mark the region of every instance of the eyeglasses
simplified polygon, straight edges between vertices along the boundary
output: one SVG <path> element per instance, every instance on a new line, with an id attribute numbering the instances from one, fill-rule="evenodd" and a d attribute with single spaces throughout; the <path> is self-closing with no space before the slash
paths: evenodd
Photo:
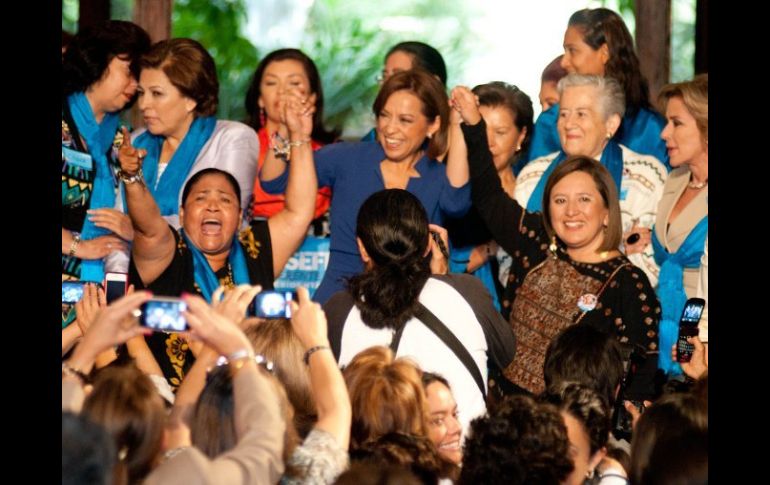
<path id="1" fill-rule="evenodd" d="M 256 354 L 254 358 L 255 363 L 271 374 L 274 373 L 274 363 L 261 354 Z M 215 367 L 219 367 L 229 365 L 228 359 L 224 356 L 220 356 L 215 363 Z M 208 370 L 211 371 L 211 369 Z"/>

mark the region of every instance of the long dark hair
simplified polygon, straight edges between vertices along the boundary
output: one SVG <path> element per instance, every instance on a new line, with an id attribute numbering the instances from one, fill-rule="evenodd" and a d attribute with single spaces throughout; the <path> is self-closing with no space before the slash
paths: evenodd
<path id="1" fill-rule="evenodd" d="M 605 67 L 605 75 L 616 79 L 624 89 L 627 113 L 633 115 L 641 108 L 651 108 L 648 83 L 641 72 L 639 60 L 634 49 L 633 40 L 627 27 L 620 16 L 613 11 L 605 8 L 579 10 L 572 15 L 568 22 L 568 26 L 578 28 L 581 32 L 585 41 L 592 49 L 597 50 L 606 42 L 609 52 L 609 59 Z"/>
<path id="2" fill-rule="evenodd" d="M 418 41 L 404 41 L 390 48 L 385 57 L 386 62 L 389 56 L 395 52 L 404 52 L 408 54 L 412 57 L 413 66 L 422 68 L 437 76 L 443 85 L 446 87 L 447 79 L 447 71 L 445 62 L 439 51 L 428 44 Z"/>
<path id="3" fill-rule="evenodd" d="M 277 61 L 294 60 L 301 64 L 308 78 L 311 93 L 316 93 L 316 108 L 313 118 L 313 127 L 311 138 L 327 145 L 337 140 L 340 134 L 340 129 L 327 130 L 323 124 L 323 117 L 324 99 L 322 85 L 318 70 L 312 59 L 300 50 L 291 48 L 274 50 L 261 60 L 256 69 L 245 98 L 245 106 L 248 116 L 247 123 L 257 131 L 263 127 L 258 103 L 261 93 L 260 85 L 265 70 L 270 63 Z"/>
<path id="4" fill-rule="evenodd" d="M 348 289 L 361 313 L 362 321 L 371 328 L 397 328 L 411 318 L 415 311 L 419 295 L 430 274 L 429 262 L 424 255 L 428 242 L 428 219 L 425 209 L 417 197 L 403 189 L 386 189 L 371 195 L 362 205 L 358 214 L 356 232 L 373 263 L 372 268 L 350 279 L 348 283 Z"/>

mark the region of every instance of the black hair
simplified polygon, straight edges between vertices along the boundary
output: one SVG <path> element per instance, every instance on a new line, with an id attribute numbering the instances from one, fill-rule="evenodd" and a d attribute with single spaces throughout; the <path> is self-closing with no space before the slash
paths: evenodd
<path id="1" fill-rule="evenodd" d="M 62 94 L 64 98 L 71 94 L 84 91 L 90 86 L 102 78 L 113 58 L 117 57 L 131 61 L 131 72 L 137 79 L 139 73 L 138 60 L 151 46 L 149 35 L 140 27 L 132 22 L 117 20 L 111 20 L 99 26 L 85 27 L 71 39 L 62 58 Z"/>
<path id="2" fill-rule="evenodd" d="M 232 187 L 235 193 L 239 205 L 240 205 L 241 193 L 239 183 L 231 173 L 215 168 L 207 168 L 195 173 L 189 180 L 188 180 L 183 189 L 181 203 L 183 207 L 194 185 L 205 176 L 210 175 L 220 175 L 224 177 Z"/>
<path id="3" fill-rule="evenodd" d="M 62 412 L 62 485 L 75 485 L 87 483 L 97 485 L 107 485 L 112 483 L 113 469 L 117 459 L 117 453 L 114 440 L 105 428 L 86 417 L 68 412 Z"/>
<path id="4" fill-rule="evenodd" d="M 446 87 L 447 79 L 447 69 L 443 58 L 437 49 L 425 43 L 417 41 L 404 41 L 390 48 L 385 57 L 386 60 L 392 53 L 400 51 L 411 55 L 414 66 L 423 68 L 440 79 L 441 83 Z"/>
<path id="5" fill-rule="evenodd" d="M 428 216 L 420 200 L 408 191 L 400 189 L 386 189 L 373 194 L 362 204 L 357 217 L 356 232 L 373 263 L 371 268 L 349 280 L 348 289 L 361 313 L 362 321 L 371 328 L 397 328 L 414 315 L 417 307 L 418 297 L 430 274 L 429 262 L 424 254 L 428 244 Z"/>

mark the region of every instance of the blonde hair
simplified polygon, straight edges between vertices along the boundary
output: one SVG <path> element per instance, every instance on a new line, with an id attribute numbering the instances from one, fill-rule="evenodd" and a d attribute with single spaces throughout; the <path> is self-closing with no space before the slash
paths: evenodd
<path id="1" fill-rule="evenodd" d="M 343 372 L 350 396 L 352 407 L 351 449 L 358 448 L 390 432 L 397 432 L 421 436 L 427 436 L 426 418 L 428 413 L 427 403 L 421 382 L 421 370 L 409 359 L 395 359 L 390 348 L 378 346 L 369 348 L 357 354 Z"/>
<path id="2" fill-rule="evenodd" d="M 695 76 L 692 80 L 678 83 L 669 84 L 663 87 L 658 97 L 659 101 L 664 112 L 670 99 L 676 97 L 680 98 L 689 112 L 695 120 L 703 141 L 708 142 L 708 73 Z"/>

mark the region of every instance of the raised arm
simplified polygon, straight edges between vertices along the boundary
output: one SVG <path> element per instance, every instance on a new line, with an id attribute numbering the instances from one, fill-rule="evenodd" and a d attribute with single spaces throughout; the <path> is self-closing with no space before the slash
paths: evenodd
<path id="1" fill-rule="evenodd" d="M 306 351 L 306 362 L 310 369 L 311 387 L 313 397 L 317 407 L 318 419 L 315 428 L 323 430 L 331 434 L 342 448 L 347 450 L 349 442 L 351 421 L 351 403 L 343 377 L 332 353 L 327 335 L 327 323 L 325 314 L 320 305 L 311 301 L 307 289 L 298 286 L 299 305 L 292 301 L 292 328 L 302 343 Z"/>
<path id="2" fill-rule="evenodd" d="M 135 266 L 145 285 L 152 283 L 172 261 L 175 248 L 175 240 L 171 229 L 161 215 L 160 210 L 141 176 L 141 163 L 146 151 L 132 147 L 128 130 L 123 127 L 124 142 L 119 151 L 119 156 L 128 212 L 134 231 L 132 254 Z"/>
<path id="3" fill-rule="evenodd" d="M 469 179 L 469 173 L 467 159 L 467 148 L 464 141 L 461 126 L 462 118 L 458 110 L 452 108 L 450 112 L 449 133 L 449 149 L 446 160 L 446 174 L 451 186 L 456 187 L 461 187 L 468 183 Z"/>
<path id="4" fill-rule="evenodd" d="M 318 186 L 311 145 L 312 117 L 315 109 L 308 99 L 297 93 L 283 95 L 282 113 L 289 130 L 290 146 L 290 157 L 288 185 L 285 194 L 285 205 L 283 209 L 268 220 L 272 245 L 274 276 L 278 277 L 289 258 L 296 250 L 304 239 L 315 209 L 315 199 Z"/>
<path id="5" fill-rule="evenodd" d="M 467 148 L 467 157 L 471 182 L 471 193 L 473 204 L 490 230 L 495 241 L 509 254 L 513 254 L 519 246 L 519 225 L 525 215 L 524 209 L 503 190 L 501 182 L 494 165 L 488 146 L 485 123 L 480 114 L 475 97 L 471 91 L 463 87 L 457 87 L 452 92 L 453 107 L 460 112 L 464 122 L 461 126 L 464 136 L 463 140 Z M 539 222 L 539 218 L 532 214 L 528 216 L 535 225 Z M 453 149 L 457 146 L 453 143 Z"/>

